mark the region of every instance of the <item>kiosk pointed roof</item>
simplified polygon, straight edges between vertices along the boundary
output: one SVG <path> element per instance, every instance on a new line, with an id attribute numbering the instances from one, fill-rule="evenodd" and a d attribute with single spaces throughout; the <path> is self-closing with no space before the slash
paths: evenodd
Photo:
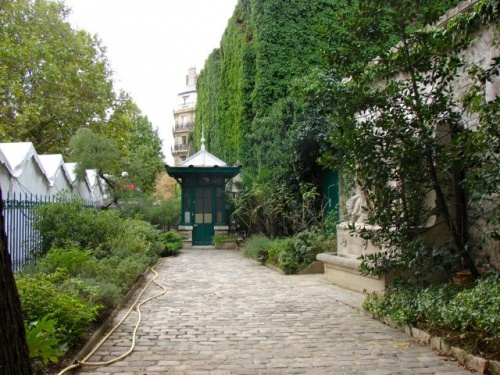
<path id="1" fill-rule="evenodd" d="M 191 166 L 198 167 L 212 167 L 216 166 L 221 167 L 226 167 L 227 165 L 226 163 L 210 153 L 206 151 L 205 144 L 205 140 L 202 129 L 201 149 L 196 153 L 181 163 L 180 167 L 187 167 Z"/>

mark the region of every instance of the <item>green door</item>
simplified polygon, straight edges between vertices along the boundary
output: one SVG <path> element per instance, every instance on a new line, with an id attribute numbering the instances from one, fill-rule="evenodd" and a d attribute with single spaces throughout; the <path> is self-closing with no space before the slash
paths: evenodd
<path id="1" fill-rule="evenodd" d="M 194 209 L 193 232 L 193 245 L 211 245 L 214 234 L 214 227 L 213 206 L 212 187 L 194 187 Z"/>

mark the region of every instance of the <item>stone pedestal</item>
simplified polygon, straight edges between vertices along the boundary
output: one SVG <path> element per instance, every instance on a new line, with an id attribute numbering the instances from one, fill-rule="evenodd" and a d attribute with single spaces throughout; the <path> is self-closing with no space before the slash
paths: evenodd
<path id="1" fill-rule="evenodd" d="M 378 277 L 365 276 L 360 274 L 359 269 L 361 262 L 359 256 L 379 252 L 382 250 L 375 246 L 370 241 L 365 240 L 355 233 L 351 233 L 348 222 L 344 222 L 337 225 L 337 254 L 322 253 L 317 255 L 317 259 L 324 263 L 324 277 L 331 282 L 344 288 L 360 292 L 366 291 L 383 293 L 386 286 L 392 282 L 392 275 L 385 275 Z M 364 228 L 369 229 L 374 226 L 356 223 L 356 229 Z"/>

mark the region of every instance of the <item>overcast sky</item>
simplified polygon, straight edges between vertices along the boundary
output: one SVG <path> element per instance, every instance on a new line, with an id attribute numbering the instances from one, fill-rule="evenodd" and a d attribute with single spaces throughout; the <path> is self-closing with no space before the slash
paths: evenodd
<path id="1" fill-rule="evenodd" d="M 229 19 L 233 13 L 237 0 L 65 0 L 66 4 L 73 10 L 68 19 L 74 27 L 86 30 L 92 34 L 97 34 L 107 48 L 107 55 L 114 73 L 116 88 L 128 92 L 142 111 L 159 131 L 163 141 L 163 148 L 167 161 L 171 161 L 170 147 L 172 143 L 173 110 L 177 93 L 185 86 L 185 77 L 190 67 L 195 66 L 198 72 L 202 69 L 206 59 L 213 49 L 219 47 L 220 41 Z"/>

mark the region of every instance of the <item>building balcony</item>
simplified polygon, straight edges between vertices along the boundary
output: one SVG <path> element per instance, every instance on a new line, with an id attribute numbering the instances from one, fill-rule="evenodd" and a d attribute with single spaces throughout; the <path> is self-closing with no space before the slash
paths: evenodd
<path id="1" fill-rule="evenodd" d="M 173 131 L 174 133 L 178 132 L 191 131 L 194 129 L 194 123 L 192 122 L 187 122 L 189 123 L 181 124 L 175 124 L 175 128 L 174 126 Z"/>
<path id="2" fill-rule="evenodd" d="M 187 151 L 188 149 L 188 144 L 177 144 L 179 145 L 174 145 L 172 148 L 172 152 L 178 152 Z"/>

